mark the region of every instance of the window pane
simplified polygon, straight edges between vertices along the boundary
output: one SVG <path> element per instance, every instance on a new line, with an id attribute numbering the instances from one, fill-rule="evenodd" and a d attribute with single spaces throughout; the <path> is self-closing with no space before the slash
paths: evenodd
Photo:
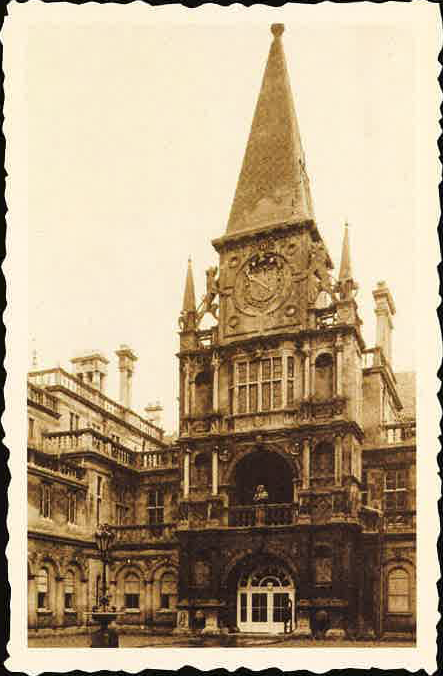
<path id="1" fill-rule="evenodd" d="M 168 594 L 161 594 L 161 608 L 166 609 L 168 609 L 170 606 L 170 598 Z"/>
<path id="2" fill-rule="evenodd" d="M 246 413 L 247 409 L 246 403 L 247 403 L 246 397 L 246 393 L 247 389 L 246 386 L 241 386 L 240 388 L 239 386 L 238 397 L 238 413 Z"/>
<path id="3" fill-rule="evenodd" d="M 246 373 L 247 363 L 243 362 L 238 364 L 238 380 L 239 384 L 246 383 Z"/>
<path id="4" fill-rule="evenodd" d="M 273 407 L 276 408 L 281 408 L 282 404 L 282 394 L 281 381 L 277 381 L 273 383 Z"/>
<path id="5" fill-rule="evenodd" d="M 253 413 L 253 412 L 257 412 L 258 408 L 258 386 L 256 385 L 251 385 L 249 388 L 249 411 Z"/>
<path id="6" fill-rule="evenodd" d="M 240 598 L 240 616 L 241 614 L 240 621 L 242 622 L 246 622 L 247 620 L 247 594 L 245 593 L 241 593 Z"/>
<path id="7" fill-rule="evenodd" d="M 270 408 L 270 383 L 263 383 L 262 386 L 262 410 L 269 410 Z"/>
<path id="8" fill-rule="evenodd" d="M 253 593 L 252 596 L 252 622 L 267 622 L 267 594 Z"/>
<path id="9" fill-rule="evenodd" d="M 289 596 L 287 593 L 274 593 L 273 596 L 273 622 L 283 622 L 285 618 L 285 608 L 287 607 Z"/>
<path id="10" fill-rule="evenodd" d="M 47 592 L 48 588 L 48 574 L 46 570 L 45 569 L 41 569 L 38 574 L 37 581 L 37 588 L 39 592 Z"/>
<path id="11" fill-rule="evenodd" d="M 279 356 L 278 358 L 273 358 L 273 378 L 280 378 L 282 374 L 282 360 Z"/>
<path id="12" fill-rule="evenodd" d="M 395 471 L 389 470 L 391 471 L 387 471 L 386 476 L 386 488 L 391 490 L 396 488 L 396 478 Z"/>
<path id="13" fill-rule="evenodd" d="M 287 404 L 291 406 L 294 402 L 294 381 L 292 380 L 288 380 L 287 385 Z"/>
<path id="14" fill-rule="evenodd" d="M 402 469 L 403 470 L 397 470 L 396 476 L 397 482 L 397 488 L 405 488 L 406 486 L 406 471 Z"/>
<path id="15" fill-rule="evenodd" d="M 397 596 L 393 595 L 389 596 L 388 609 L 391 612 L 408 612 L 409 608 L 408 601 L 408 597 L 404 596 Z"/>
<path id="16" fill-rule="evenodd" d="M 256 382 L 258 379 L 258 371 L 259 363 L 258 361 L 254 361 L 250 363 L 249 368 L 249 381 L 252 382 Z"/>
<path id="17" fill-rule="evenodd" d="M 294 376 L 294 358 L 292 357 L 288 357 L 288 361 L 287 365 L 288 369 L 288 377 L 291 378 Z"/>
<path id="18" fill-rule="evenodd" d="M 271 376 L 271 361 L 268 359 L 262 361 L 262 380 L 269 380 Z"/>
<path id="19" fill-rule="evenodd" d="M 234 412 L 234 404 L 233 406 L 234 400 L 234 393 L 233 389 L 230 389 L 229 392 L 229 409 L 231 416 Z"/>

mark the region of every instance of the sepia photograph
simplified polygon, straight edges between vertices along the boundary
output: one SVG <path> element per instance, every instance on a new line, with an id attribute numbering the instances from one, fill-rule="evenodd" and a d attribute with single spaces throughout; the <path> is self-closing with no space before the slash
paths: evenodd
<path id="1" fill-rule="evenodd" d="M 423 232 L 436 239 L 437 222 L 425 224 L 419 214 L 420 154 L 416 121 L 423 118 L 419 61 L 421 34 L 411 21 L 298 21 L 293 9 L 228 20 L 151 19 L 143 23 L 103 19 L 48 20 L 28 24 L 22 86 L 26 99 L 26 221 L 20 226 L 27 239 L 27 354 L 26 473 L 27 605 L 25 641 L 28 649 L 59 648 L 302 648 L 301 656 L 323 647 L 323 659 L 342 648 L 375 649 L 417 649 L 421 604 L 416 543 L 425 487 L 417 488 L 417 399 L 423 396 L 418 353 L 426 350 L 420 317 Z M 434 448 L 424 448 L 436 467 L 437 436 Z"/>

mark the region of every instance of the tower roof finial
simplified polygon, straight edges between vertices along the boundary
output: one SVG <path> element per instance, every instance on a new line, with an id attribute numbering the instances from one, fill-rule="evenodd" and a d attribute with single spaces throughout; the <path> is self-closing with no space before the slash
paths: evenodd
<path id="1" fill-rule="evenodd" d="M 274 37 L 272 41 L 253 120 L 226 232 L 228 236 L 247 231 L 289 223 L 303 222 L 314 219 L 309 183 L 290 83 L 281 37 L 284 31 L 284 24 L 277 23 L 271 25 L 271 31 Z"/>
<path id="2" fill-rule="evenodd" d="M 188 265 L 186 279 L 184 296 L 183 303 L 183 312 L 196 312 L 195 293 L 191 259 L 189 255 L 188 261 Z"/>
<path id="3" fill-rule="evenodd" d="M 349 232 L 349 224 L 346 219 L 345 225 L 342 249 L 340 269 L 339 276 L 339 280 L 342 281 L 352 279 L 352 272 L 350 251 Z"/>
<path id="4" fill-rule="evenodd" d="M 280 23 L 275 23 L 271 25 L 271 31 L 275 38 L 281 37 L 285 29 L 285 28 L 284 24 Z"/>

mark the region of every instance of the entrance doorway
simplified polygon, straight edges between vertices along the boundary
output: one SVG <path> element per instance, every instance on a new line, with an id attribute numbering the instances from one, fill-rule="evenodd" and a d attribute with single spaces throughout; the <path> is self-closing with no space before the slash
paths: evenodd
<path id="1" fill-rule="evenodd" d="M 276 634 L 284 631 L 284 624 L 285 610 L 289 601 L 291 601 L 292 627 L 294 627 L 295 589 L 292 579 L 281 566 L 263 566 L 255 570 L 252 574 L 241 576 L 238 584 L 237 601 L 237 624 L 241 632 L 262 633 Z"/>

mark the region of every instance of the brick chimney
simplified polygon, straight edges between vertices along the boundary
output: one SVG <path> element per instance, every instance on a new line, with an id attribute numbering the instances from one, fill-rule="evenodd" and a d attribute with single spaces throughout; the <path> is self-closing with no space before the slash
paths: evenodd
<path id="1" fill-rule="evenodd" d="M 381 348 L 387 361 L 391 364 L 392 360 L 392 333 L 393 325 L 392 318 L 396 311 L 393 299 L 389 290 L 385 282 L 381 280 L 373 292 L 373 296 L 376 304 L 375 308 L 375 312 L 377 320 L 376 327 L 376 346 Z"/>
<path id="2" fill-rule="evenodd" d="M 127 408 L 131 408 L 132 388 L 132 377 L 134 369 L 134 365 L 137 357 L 133 351 L 126 345 L 121 345 L 119 349 L 115 353 L 119 360 L 118 365 L 120 373 L 120 385 L 119 389 L 120 393 L 119 400 L 121 405 Z"/>
<path id="3" fill-rule="evenodd" d="M 109 363 L 102 353 L 93 350 L 84 352 L 70 360 L 72 362 L 74 375 L 82 382 L 97 389 L 104 394 L 105 388 L 107 372 L 107 364 Z"/>

